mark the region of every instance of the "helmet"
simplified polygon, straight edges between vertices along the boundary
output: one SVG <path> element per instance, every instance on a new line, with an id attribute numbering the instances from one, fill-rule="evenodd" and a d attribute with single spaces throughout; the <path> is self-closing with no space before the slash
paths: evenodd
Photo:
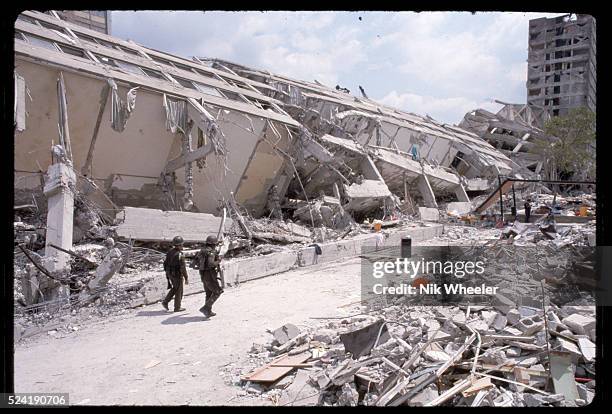
<path id="1" fill-rule="evenodd" d="M 216 245 L 218 242 L 217 237 L 212 235 L 207 237 L 206 242 L 207 245 Z"/>
<path id="2" fill-rule="evenodd" d="M 184 242 L 183 238 L 180 236 L 175 236 L 172 241 L 172 244 L 175 246 L 182 246 Z"/>
<path id="3" fill-rule="evenodd" d="M 107 248 L 111 248 L 114 247 L 115 243 L 113 238 L 109 237 L 104 240 L 104 244 Z"/>

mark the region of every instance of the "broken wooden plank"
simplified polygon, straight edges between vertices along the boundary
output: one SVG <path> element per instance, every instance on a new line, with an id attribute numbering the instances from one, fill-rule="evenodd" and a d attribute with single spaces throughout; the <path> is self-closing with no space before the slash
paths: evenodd
<path id="1" fill-rule="evenodd" d="M 458 383 L 448 390 L 441 395 L 425 404 L 423 406 L 436 406 L 444 402 L 458 393 L 471 386 L 472 382 L 470 377 L 458 382 Z"/>
<path id="2" fill-rule="evenodd" d="M 470 386 L 462 391 L 463 397 L 469 397 L 485 389 L 492 387 L 491 379 L 487 377 L 483 377 L 472 382 Z"/>
<path id="3" fill-rule="evenodd" d="M 526 369 L 522 367 L 516 366 L 513 371 L 516 380 L 521 383 L 529 385 L 530 381 L 530 376 Z"/>
<path id="4" fill-rule="evenodd" d="M 311 368 L 315 365 L 306 363 L 285 364 L 283 364 L 285 363 L 281 364 L 272 364 L 269 366 L 274 367 L 283 367 L 302 368 Z"/>
<path id="5" fill-rule="evenodd" d="M 294 365 L 303 363 L 311 357 L 311 352 L 306 352 L 301 354 L 292 356 L 287 355 L 283 355 L 277 358 L 270 363 L 258 368 L 247 376 L 243 378 L 244 381 L 259 382 L 274 382 L 285 376 L 295 368 Z M 284 366 L 277 366 L 279 365 L 286 365 Z"/>

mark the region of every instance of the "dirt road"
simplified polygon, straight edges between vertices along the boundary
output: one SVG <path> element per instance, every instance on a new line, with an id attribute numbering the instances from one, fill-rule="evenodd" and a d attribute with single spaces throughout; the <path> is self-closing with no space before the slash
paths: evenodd
<path id="1" fill-rule="evenodd" d="M 55 338 L 43 334 L 15 346 L 15 392 L 69 392 L 71 404 L 120 405 L 142 404 L 165 405 L 229 405 L 237 403 L 233 400 L 240 388 L 226 384 L 219 372 L 220 367 L 243 360 L 254 342 L 265 343 L 271 338 L 265 329 L 274 329 L 286 323 L 301 324 L 316 324 L 310 317 L 346 315 L 355 309 L 350 304 L 359 301 L 360 258 L 354 258 L 345 262 L 318 265 L 248 282 L 240 286 L 226 290 L 215 306 L 216 316 L 206 321 L 198 311 L 204 300 L 204 294 L 184 297 L 184 306 L 188 311 L 178 314 L 168 313 L 158 304 L 139 308 L 126 315 L 109 319 L 101 323 L 86 327 L 63 338 Z M 201 283 L 193 274 L 190 283 Z M 160 361 L 157 365 L 147 368 L 153 361 Z"/>

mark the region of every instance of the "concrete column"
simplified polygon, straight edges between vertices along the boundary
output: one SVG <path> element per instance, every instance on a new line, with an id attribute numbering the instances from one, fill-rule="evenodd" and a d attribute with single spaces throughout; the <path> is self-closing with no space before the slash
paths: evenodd
<path id="1" fill-rule="evenodd" d="M 48 169 L 44 191 L 48 204 L 46 239 L 45 258 L 45 267 L 51 272 L 66 270 L 68 269 L 70 256 L 66 253 L 60 251 L 50 246 L 50 243 L 67 250 L 72 249 L 73 227 L 74 193 L 76 178 L 74 171 L 70 167 L 63 163 L 54 163 Z"/>
<path id="2" fill-rule="evenodd" d="M 425 174 L 419 176 L 417 184 L 418 184 L 418 188 L 422 196 L 425 207 L 434 208 L 438 208 L 434 193 L 428 180 Z"/>
<path id="3" fill-rule="evenodd" d="M 456 195 L 459 202 L 470 202 L 470 200 L 462 184 L 460 184 L 454 189 L 455 195 Z"/>

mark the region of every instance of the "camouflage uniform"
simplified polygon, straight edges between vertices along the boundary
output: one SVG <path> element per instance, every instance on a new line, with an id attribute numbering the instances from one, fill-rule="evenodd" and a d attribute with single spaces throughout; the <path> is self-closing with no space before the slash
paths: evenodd
<path id="1" fill-rule="evenodd" d="M 175 246 L 167 253 L 164 263 L 164 268 L 168 282 L 168 288 L 170 290 L 162 303 L 166 309 L 170 301 L 174 297 L 174 311 L 177 312 L 181 309 L 181 302 L 183 294 L 183 280 L 188 284 L 188 277 L 184 255 L 179 247 Z"/>
<path id="2" fill-rule="evenodd" d="M 218 280 L 221 260 L 214 246 L 214 245 L 206 244 L 198 253 L 195 259 L 195 264 L 197 264 L 206 295 L 206 300 L 204 306 L 200 310 L 203 314 L 213 316 L 212 307 L 215 302 L 223 292 L 223 289 Z"/>

